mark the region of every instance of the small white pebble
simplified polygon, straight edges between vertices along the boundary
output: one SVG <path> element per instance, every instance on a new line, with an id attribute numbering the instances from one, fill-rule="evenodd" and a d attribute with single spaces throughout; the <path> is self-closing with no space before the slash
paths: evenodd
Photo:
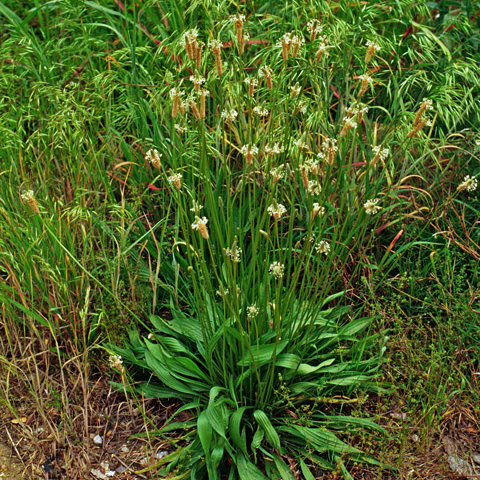
<path id="1" fill-rule="evenodd" d="M 419 438 L 417 434 L 412 434 L 412 439 L 414 442 L 418 442 L 419 440 Z"/>
<path id="2" fill-rule="evenodd" d="M 103 444 L 103 440 L 101 436 L 100 435 L 96 435 L 93 439 L 93 442 L 97 445 L 101 445 Z"/>
<path id="3" fill-rule="evenodd" d="M 107 479 L 106 475 L 98 469 L 92 469 L 91 472 L 91 474 L 100 479 L 103 480 Z"/>
<path id="4" fill-rule="evenodd" d="M 121 445 L 123 446 L 119 449 L 124 453 L 128 453 L 129 451 L 129 449 L 127 445 Z"/>
<path id="5" fill-rule="evenodd" d="M 162 451 L 158 453 L 156 453 L 155 457 L 158 461 L 159 460 L 163 458 L 168 455 L 168 451 Z"/>

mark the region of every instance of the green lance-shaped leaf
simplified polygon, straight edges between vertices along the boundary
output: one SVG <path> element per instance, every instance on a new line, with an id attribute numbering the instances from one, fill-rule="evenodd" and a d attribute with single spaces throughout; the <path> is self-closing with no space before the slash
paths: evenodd
<path id="1" fill-rule="evenodd" d="M 236 458 L 236 462 L 239 476 L 241 480 L 268 480 L 262 473 L 254 464 L 244 458 L 243 454 L 238 454 Z"/>
<path id="2" fill-rule="evenodd" d="M 254 416 L 258 423 L 265 433 L 266 438 L 269 444 L 275 449 L 279 451 L 281 447 L 280 440 L 278 434 L 272 425 L 268 417 L 264 412 L 260 410 L 254 411 Z"/>

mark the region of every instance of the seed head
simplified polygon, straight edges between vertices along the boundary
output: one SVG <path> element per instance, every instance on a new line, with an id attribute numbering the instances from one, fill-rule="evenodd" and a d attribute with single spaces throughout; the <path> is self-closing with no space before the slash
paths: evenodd
<path id="1" fill-rule="evenodd" d="M 266 108 L 259 105 L 258 105 L 253 108 L 253 112 L 257 115 L 261 117 L 267 117 L 269 114 L 269 110 Z"/>
<path id="2" fill-rule="evenodd" d="M 37 200 L 36 199 L 33 190 L 28 190 L 21 194 L 22 199 L 28 203 L 31 209 L 35 214 L 39 214 L 40 212 Z"/>
<path id="3" fill-rule="evenodd" d="M 373 80 L 368 72 L 364 74 L 359 76 L 359 80 L 361 81 L 361 85 L 360 90 L 358 95 L 359 99 L 367 90 L 369 86 L 373 84 Z"/>
<path id="4" fill-rule="evenodd" d="M 270 265 L 269 269 L 269 273 L 274 276 L 278 279 L 281 279 L 284 275 L 285 268 L 284 265 L 279 262 L 275 261 Z"/>
<path id="5" fill-rule="evenodd" d="M 288 58 L 292 43 L 292 38 L 291 33 L 285 33 L 282 37 L 279 43 L 279 47 L 280 46 L 282 50 L 281 54 L 283 59 L 287 61 Z"/>
<path id="6" fill-rule="evenodd" d="M 161 160 L 162 154 L 161 154 L 155 149 L 151 149 L 149 150 L 148 150 L 145 156 L 145 159 L 155 168 L 160 169 L 161 167 Z"/>
<path id="7" fill-rule="evenodd" d="M 110 354 L 108 358 L 108 363 L 110 367 L 121 371 L 123 370 L 123 364 L 121 356 L 120 356 L 116 354 Z"/>
<path id="8" fill-rule="evenodd" d="M 367 65 L 370 61 L 374 53 L 380 51 L 380 46 L 375 42 L 370 40 L 366 42 L 367 50 L 365 57 L 365 62 Z"/>
<path id="9" fill-rule="evenodd" d="M 332 138 L 327 137 L 322 144 L 322 148 L 321 157 L 331 166 L 334 162 L 338 151 L 337 140 Z"/>
<path id="10" fill-rule="evenodd" d="M 284 169 L 285 165 L 283 164 L 280 165 L 271 169 L 270 174 L 274 183 L 276 183 L 281 179 L 284 177 Z"/>
<path id="11" fill-rule="evenodd" d="M 270 156 L 277 155 L 283 153 L 285 150 L 284 146 L 279 144 L 277 141 L 275 144 L 271 145 L 266 145 L 264 149 L 266 154 Z"/>
<path id="12" fill-rule="evenodd" d="M 253 97 L 255 89 L 258 84 L 258 80 L 254 77 L 246 77 L 244 81 L 248 86 L 248 93 L 250 97 Z"/>
<path id="13" fill-rule="evenodd" d="M 200 212 L 203 207 L 200 203 L 195 200 L 193 200 L 192 205 L 192 209 L 191 207 L 190 211 L 196 213 L 194 214 L 199 215 Z"/>
<path id="14" fill-rule="evenodd" d="M 307 25 L 307 29 L 310 34 L 310 41 L 313 42 L 318 34 L 322 32 L 323 27 L 318 19 L 312 19 L 308 21 Z"/>
<path id="15" fill-rule="evenodd" d="M 268 90 L 272 90 L 273 88 L 272 75 L 273 77 L 273 70 L 268 66 L 261 66 L 259 70 L 259 75 L 264 78 Z"/>
<path id="16" fill-rule="evenodd" d="M 465 175 L 464 180 L 457 188 L 458 191 L 462 191 L 466 190 L 467 192 L 471 192 L 475 191 L 478 186 L 478 180 L 474 177 L 469 176 L 471 175 Z"/>
<path id="17" fill-rule="evenodd" d="M 254 145 L 248 144 L 247 144 L 243 146 L 242 147 L 240 151 L 245 157 L 246 162 L 247 164 L 251 164 L 254 157 L 254 156 L 258 154 L 258 147 Z"/>
<path id="18" fill-rule="evenodd" d="M 234 109 L 229 109 L 231 110 L 226 110 L 222 111 L 221 117 L 227 122 L 230 123 L 234 121 L 237 117 L 238 116 L 238 112 Z"/>
<path id="19" fill-rule="evenodd" d="M 319 203 L 317 202 L 316 201 L 313 205 L 312 212 L 312 221 L 319 213 L 322 217 L 325 213 L 325 207 L 321 207 Z"/>
<path id="20" fill-rule="evenodd" d="M 196 215 L 194 223 L 191 224 L 193 230 L 198 230 L 203 238 L 206 240 L 209 238 L 209 235 L 207 227 L 208 219 L 205 217 L 200 218 L 200 217 Z"/>
<path id="21" fill-rule="evenodd" d="M 340 137 L 345 137 L 350 129 L 355 128 L 357 127 L 357 123 L 354 117 L 345 117 L 343 121 L 343 126 L 342 130 L 340 134 Z"/>
<path id="22" fill-rule="evenodd" d="M 368 215 L 374 215 L 379 212 L 382 208 L 382 207 L 378 205 L 380 199 L 376 198 L 375 199 L 369 200 L 363 204 L 365 211 Z"/>
<path id="23" fill-rule="evenodd" d="M 321 186 L 318 182 L 317 180 L 309 180 L 308 182 L 307 189 L 308 193 L 312 194 L 313 195 L 320 195 L 321 193 Z"/>
<path id="24" fill-rule="evenodd" d="M 182 186 L 182 175 L 179 173 L 173 173 L 175 174 L 171 174 L 167 179 L 170 184 L 174 186 L 177 190 L 181 190 Z"/>
<path id="25" fill-rule="evenodd" d="M 318 48 L 315 55 L 315 59 L 318 64 L 324 56 L 328 56 L 328 48 L 325 37 L 321 37 L 320 40 L 321 40 Z"/>
<path id="26" fill-rule="evenodd" d="M 223 74 L 223 66 L 221 58 L 221 52 L 222 44 L 219 40 L 215 39 L 209 41 L 209 46 L 213 54 L 214 54 L 216 71 L 218 76 L 222 76 Z"/>
<path id="27" fill-rule="evenodd" d="M 293 58 L 297 57 L 300 47 L 303 45 L 304 41 L 302 37 L 298 35 L 295 35 L 291 37 L 291 42 L 292 48 L 291 52 Z"/>
<path id="28" fill-rule="evenodd" d="M 273 200 L 273 203 L 268 207 L 267 212 L 277 221 L 281 220 L 282 215 L 286 213 L 288 211 L 287 210 L 284 205 L 280 204 L 275 200 Z"/>
<path id="29" fill-rule="evenodd" d="M 301 90 L 301 86 L 297 83 L 296 85 L 290 87 L 291 95 L 292 98 L 294 98 L 298 96 Z"/>
<path id="30" fill-rule="evenodd" d="M 415 119 L 414 122 L 414 126 L 417 127 L 422 121 L 424 117 L 424 113 L 428 110 L 434 109 L 433 108 L 433 104 L 431 100 L 426 98 L 424 98 L 422 103 L 419 109 L 416 113 Z"/>
<path id="31" fill-rule="evenodd" d="M 370 162 L 370 166 L 374 166 L 380 161 L 384 162 L 388 156 L 389 154 L 389 149 L 387 148 L 382 149 L 381 146 L 373 146 L 372 149 L 374 156 Z"/>
<path id="32" fill-rule="evenodd" d="M 185 47 L 188 56 L 190 60 L 196 60 L 196 54 L 197 42 L 198 32 L 196 29 L 192 29 L 185 32 L 181 43 Z"/>
<path id="33" fill-rule="evenodd" d="M 195 73 L 195 75 L 190 76 L 189 79 L 193 82 L 195 90 L 196 91 L 198 92 L 202 84 L 205 83 L 205 78 L 201 76 L 197 70 Z"/>
<path id="34" fill-rule="evenodd" d="M 246 310 L 247 310 L 247 317 L 248 319 L 252 319 L 256 317 L 258 315 L 259 311 L 255 304 L 251 304 L 253 305 L 248 306 Z"/>
<path id="35" fill-rule="evenodd" d="M 322 240 L 316 245 L 315 249 L 317 253 L 326 255 L 327 256 L 330 251 L 330 246 L 329 242 L 325 241 L 326 240 Z"/>

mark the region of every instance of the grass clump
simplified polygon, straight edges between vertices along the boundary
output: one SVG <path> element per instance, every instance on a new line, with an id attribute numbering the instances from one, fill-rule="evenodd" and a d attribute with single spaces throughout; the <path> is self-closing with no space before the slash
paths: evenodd
<path id="1" fill-rule="evenodd" d="M 153 328 L 147 339 L 134 332 L 129 349 L 115 349 L 146 378 L 152 375 L 161 382 L 148 379 L 138 388 L 149 396 L 180 398 L 185 404 L 181 410 L 194 410 L 196 421 L 191 422 L 193 441 L 164 459 L 162 473 L 218 479 L 225 471 L 232 478 L 284 476 L 289 469 L 282 457 L 299 463 L 307 478 L 323 468 L 344 468 L 344 457 L 375 461 L 339 439 L 332 430 L 352 425 L 374 427 L 368 420 L 327 415 L 320 406 L 325 398 L 350 394 L 357 388 L 379 390 L 375 381 L 385 340 L 382 335 L 362 335 L 372 319 L 361 317 L 340 299 L 350 296 L 362 273 L 387 267 L 395 261 L 395 237 L 381 255 L 370 255 L 372 247 L 382 248 L 376 235 L 402 221 L 411 204 L 399 195 L 407 172 L 421 163 L 410 164 L 404 153 L 429 144 L 427 127 L 433 129 L 435 110 L 431 99 L 419 99 L 414 111 L 398 110 L 390 116 L 387 105 L 377 106 L 375 73 L 370 63 L 381 61 L 379 44 L 369 39 L 343 60 L 332 42 L 336 30 L 349 28 L 333 15 L 324 23 L 314 19 L 263 45 L 262 23 L 237 15 L 203 38 L 201 32 L 190 29 L 168 47 L 179 74 L 168 76 L 170 102 L 162 104 L 160 120 L 151 124 L 162 140 L 144 156 L 155 173 L 155 189 L 171 198 L 166 215 L 173 235 L 170 257 L 185 291 L 173 290 L 169 305 L 172 319 L 150 316 Z M 308 422 L 286 412 L 305 409 L 309 410 Z"/>
<path id="2" fill-rule="evenodd" d="M 47 411 L 52 402 L 63 420 L 58 442 L 86 443 L 90 434 L 91 363 L 100 345 L 116 353 L 111 362 L 125 383 L 128 364 L 135 390 L 145 396 L 178 400 L 183 404 L 157 434 L 176 448 L 157 465 L 159 475 L 177 478 L 292 478 L 297 474 L 309 480 L 333 469 L 347 477 L 363 462 L 380 471 L 371 439 L 357 442 L 364 428 L 386 433 L 365 415 L 367 396 L 384 392 L 385 379 L 408 386 L 394 390 L 389 398 L 414 392 L 407 416 L 414 418 L 415 404 L 428 431 L 433 431 L 475 365 L 478 285 L 478 131 L 478 67 L 473 62 L 475 32 L 468 15 L 433 17 L 427 5 L 416 2 L 279 4 L 260 3 L 241 12 L 225 2 L 143 2 L 130 6 L 115 2 L 66 2 L 32 6 L 0 2 L 0 13 L 12 27 L 2 40 L 1 116 L 0 233 L 3 371 L 22 382 L 29 392 L 51 392 L 37 402 L 43 421 L 55 430 Z M 463 379 L 452 383 L 445 358 L 454 361 L 462 343 L 468 351 L 458 370 Z M 51 377 L 23 375 L 24 365 L 38 373 L 45 365 L 62 379 L 50 389 Z M 400 326 L 413 330 L 412 318 L 429 333 L 409 343 Z M 415 383 L 434 364 L 427 378 L 431 396 L 423 401 Z M 8 381 L 2 384 L 2 400 L 14 412 L 18 407 Z M 386 349 L 405 371 L 399 373 L 382 362 Z M 72 418 L 77 396 L 83 397 L 82 413 Z M 454 17 L 461 29 L 444 29 Z M 132 328 L 128 343 L 123 346 L 123 335 Z M 414 347 L 419 355 L 404 354 Z"/>

